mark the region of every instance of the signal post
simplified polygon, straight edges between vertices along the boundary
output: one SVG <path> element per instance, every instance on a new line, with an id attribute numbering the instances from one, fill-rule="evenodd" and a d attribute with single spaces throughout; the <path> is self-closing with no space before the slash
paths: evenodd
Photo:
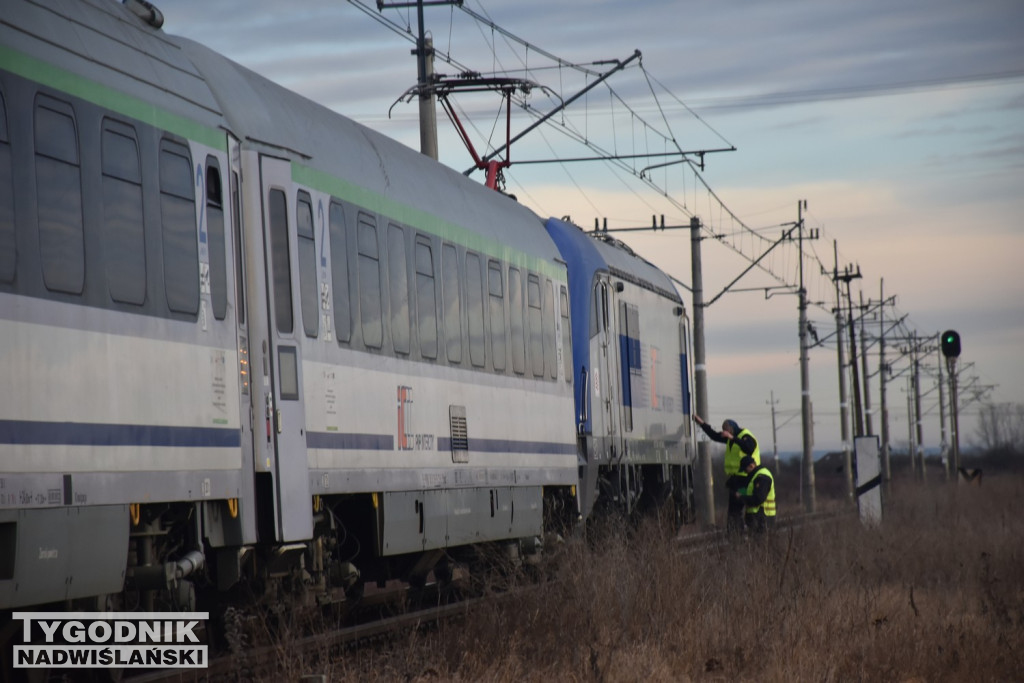
<path id="1" fill-rule="evenodd" d="M 941 350 L 946 359 L 947 368 L 949 376 L 952 425 L 951 433 L 953 466 L 954 475 L 959 482 L 960 470 L 958 411 L 957 376 L 956 363 L 961 351 L 961 343 L 959 334 L 954 330 L 947 330 L 941 336 L 940 344 Z"/>

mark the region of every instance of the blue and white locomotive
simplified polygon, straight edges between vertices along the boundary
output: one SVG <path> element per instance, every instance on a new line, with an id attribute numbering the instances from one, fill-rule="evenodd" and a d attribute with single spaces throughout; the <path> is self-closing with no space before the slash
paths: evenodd
<path id="1" fill-rule="evenodd" d="M 596 503 L 633 512 L 670 503 L 677 522 L 691 521 L 694 510 L 692 472 L 694 434 L 690 420 L 689 327 L 683 304 L 669 277 L 606 233 L 585 233 L 572 224 L 553 218 L 546 220 L 546 228 L 569 266 L 569 283 L 573 327 L 572 344 L 575 378 L 575 400 L 581 464 L 580 481 L 582 513 L 588 516 Z"/>
<path id="2" fill-rule="evenodd" d="M 379 134 L 270 82 L 200 45 L 162 32 L 157 10 L 136 0 L 11 0 L 0 6 L 0 505 L 0 610 L 48 604 L 129 609 L 194 608 L 197 584 L 215 593 L 245 582 L 274 598 L 284 593 L 339 600 L 357 583 L 398 578 L 417 583 L 480 544 L 503 544 L 513 551 L 535 550 L 546 532 L 607 506 L 632 511 L 668 503 L 680 514 L 688 510 L 692 459 L 685 308 L 667 276 L 620 245 L 555 219 L 545 221 L 521 205 Z"/>

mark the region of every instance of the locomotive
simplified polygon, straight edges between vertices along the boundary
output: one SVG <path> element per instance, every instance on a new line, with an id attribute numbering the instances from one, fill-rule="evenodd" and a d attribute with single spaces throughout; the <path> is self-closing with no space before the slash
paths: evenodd
<path id="1" fill-rule="evenodd" d="M 669 506 L 678 522 L 690 517 L 695 444 L 690 418 L 689 327 L 684 305 L 668 276 L 609 236 L 589 234 L 566 220 L 539 217 L 525 206 L 379 134 L 275 84 L 201 45 L 164 32 L 158 10 L 141 0 L 11 0 L 0 6 L 0 505 L 0 612 L 48 604 L 83 609 L 191 610 L 240 585 L 275 600 L 284 595 L 340 601 L 366 582 L 400 579 L 415 584 L 488 546 L 517 557 L 541 549 L 544 537 L 610 509 L 632 514 Z"/>

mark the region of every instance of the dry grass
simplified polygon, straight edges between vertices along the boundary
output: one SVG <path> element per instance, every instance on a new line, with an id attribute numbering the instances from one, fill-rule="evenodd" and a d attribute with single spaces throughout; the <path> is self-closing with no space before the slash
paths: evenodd
<path id="1" fill-rule="evenodd" d="M 511 601 L 472 612 L 463 623 L 442 625 L 436 632 L 410 633 L 405 642 L 384 652 L 359 650 L 318 668 L 332 680 L 433 682 L 438 681 L 993 681 L 1020 680 L 1024 669 L 1024 530 L 1024 476 L 1008 475 L 984 480 L 984 486 L 895 484 L 880 528 L 864 528 L 856 519 L 780 533 L 764 542 L 742 542 L 704 553 L 680 554 L 676 543 L 652 526 L 630 535 L 609 529 L 597 543 L 567 542 L 546 569 L 558 579 Z"/>

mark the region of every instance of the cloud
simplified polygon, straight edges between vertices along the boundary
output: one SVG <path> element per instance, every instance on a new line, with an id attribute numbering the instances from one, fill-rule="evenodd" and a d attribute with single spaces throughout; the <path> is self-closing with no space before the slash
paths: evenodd
<path id="1" fill-rule="evenodd" d="M 1017 260 L 1024 251 L 1024 118 L 1024 3 L 1014 0 L 824 3 L 802 0 L 762 3 L 590 0 L 476 1 L 466 4 L 532 44 L 527 49 L 454 8 L 431 7 L 425 14 L 437 50 L 482 73 L 506 71 L 550 85 L 564 99 L 611 67 L 594 60 L 626 59 L 639 47 L 644 69 L 634 66 L 607 81 L 622 101 L 600 86 L 555 118 L 603 149 L 629 154 L 665 151 L 665 131 L 685 150 L 736 145 L 737 152 L 708 154 L 703 175 L 725 208 L 683 166 L 670 166 L 649 173 L 669 198 L 607 162 L 511 166 L 506 175 L 520 200 L 542 215 L 570 215 L 586 229 L 605 216 L 612 227 L 647 225 L 654 214 L 681 226 L 694 214 L 741 249 L 765 248 L 728 216 L 730 211 L 770 240 L 796 217 L 796 200 L 808 199 L 807 226 L 821 230 L 821 239 L 804 245 L 818 260 L 807 274 L 812 319 L 824 328 L 831 324 L 833 248 L 841 265 L 858 264 L 864 277 L 851 283 L 853 295 L 877 300 L 881 282 L 914 327 L 927 332 L 957 326 L 965 341 L 965 360 L 996 384 L 1001 400 L 1024 402 L 1024 322 L 1024 283 Z M 416 12 L 392 9 L 365 14 L 346 1 L 311 0 L 287 9 L 276 2 L 176 0 L 163 3 L 167 31 L 194 39 L 279 82 L 415 148 L 418 140 L 415 105 L 398 105 L 388 119 L 388 107 L 416 80 L 410 42 L 378 24 L 376 17 L 413 29 Z M 755 269 L 735 286 L 707 311 L 711 412 L 745 411 L 757 429 L 767 429 L 769 391 L 788 409 L 800 407 L 796 298 L 779 290 L 759 290 L 779 283 Z M 837 369 L 834 349 L 816 348 L 810 355 L 818 444 L 837 442 Z M 623 235 L 638 252 L 683 281 L 690 281 L 689 231 Z M 497 99 L 486 95 L 457 98 L 480 151 L 505 142 Z M 512 160 L 579 156 L 592 152 L 552 127 L 544 127 L 513 146 Z M 746 267 L 748 261 L 715 239 L 702 242 L 707 295 L 716 295 Z M 462 171 L 471 160 L 441 115 L 442 162 Z M 793 281 L 799 265 L 794 244 L 777 248 L 765 261 Z M 552 64 L 543 52 L 589 64 L 590 75 Z M 557 101 L 536 89 L 529 101 L 535 112 L 549 111 Z M 513 135 L 535 120 L 514 109 Z M 636 173 L 654 160 L 626 161 Z M 438 61 L 437 71 L 454 75 L 457 67 Z M 906 400 L 893 389 L 892 405 Z"/>

